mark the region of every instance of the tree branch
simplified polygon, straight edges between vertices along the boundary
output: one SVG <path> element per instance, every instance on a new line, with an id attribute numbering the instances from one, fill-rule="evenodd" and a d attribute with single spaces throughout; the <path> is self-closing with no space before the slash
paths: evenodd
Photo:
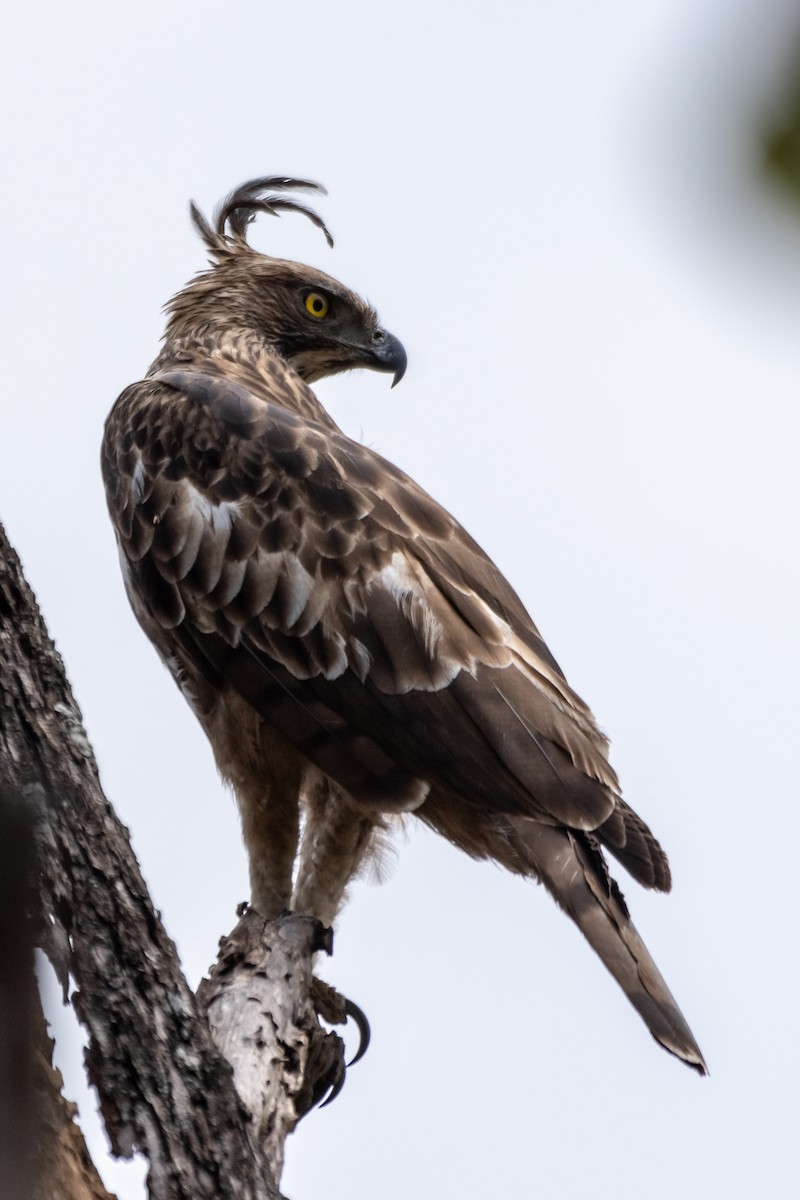
<path id="1" fill-rule="evenodd" d="M 60 659 L 51 642 L 17 559 L 0 525 L 0 797 L 16 796 L 27 806 L 34 824 L 37 873 L 38 937 L 57 971 L 66 995 L 69 975 L 78 982 L 73 1004 L 90 1037 L 86 1060 L 89 1077 L 98 1090 L 102 1113 L 115 1155 L 129 1157 L 139 1148 L 149 1161 L 148 1188 L 152 1200 L 280 1200 L 275 1175 L 259 1136 L 263 1117 L 254 1126 L 233 1085 L 230 1067 L 214 1046 L 207 1026 L 182 975 L 176 951 L 154 911 L 126 833 L 100 788 L 95 760 Z"/>
<path id="2" fill-rule="evenodd" d="M 247 911 L 229 936 L 221 941 L 218 962 L 198 989 L 197 1000 L 207 1016 L 214 1043 L 232 1065 L 236 1090 L 253 1117 L 255 1135 L 264 1147 L 278 1179 L 282 1170 L 285 1140 L 300 1120 L 329 1089 L 338 1090 L 344 1078 L 343 1045 L 337 1035 L 321 1030 L 312 999 L 315 982 L 312 971 L 313 953 L 331 948 L 332 933 L 313 918 L 289 915 L 267 923 L 254 909 Z"/>

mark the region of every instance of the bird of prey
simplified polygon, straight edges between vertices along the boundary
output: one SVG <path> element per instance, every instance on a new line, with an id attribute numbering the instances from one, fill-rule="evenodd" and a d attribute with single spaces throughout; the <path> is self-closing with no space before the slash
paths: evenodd
<path id="1" fill-rule="evenodd" d="M 473 858 L 494 860 L 512 872 L 541 881 L 587 938 L 660 1044 L 703 1074 L 703 1056 L 641 938 L 603 856 L 606 849 L 646 888 L 670 889 L 668 860 L 650 830 L 622 798 L 604 737 L 587 706 L 570 687 L 519 598 L 489 558 L 450 514 L 393 464 L 341 432 L 308 385 L 353 367 L 388 372 L 397 384 L 407 367 L 404 348 L 358 295 L 317 269 L 258 253 L 247 242 L 248 225 L 258 213 L 303 212 L 333 241 L 320 217 L 290 193 L 324 188 L 305 180 L 269 176 L 241 185 L 220 204 L 211 223 L 191 204 L 191 216 L 212 262 L 170 301 L 163 348 L 144 378 L 121 393 L 106 422 L 102 453 L 104 479 L 128 595 L 136 616 L 189 702 L 210 740 L 219 770 L 236 793 L 249 860 L 252 904 L 267 919 L 289 909 L 333 921 L 352 877 L 384 841 L 398 814 L 413 814 Z"/>

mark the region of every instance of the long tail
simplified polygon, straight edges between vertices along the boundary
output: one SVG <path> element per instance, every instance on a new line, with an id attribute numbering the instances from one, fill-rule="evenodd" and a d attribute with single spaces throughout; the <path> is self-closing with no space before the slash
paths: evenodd
<path id="1" fill-rule="evenodd" d="M 531 872 L 540 878 L 562 908 L 574 920 L 641 1016 L 653 1036 L 663 1047 L 703 1075 L 707 1070 L 702 1054 L 686 1022 L 647 949 L 630 920 L 623 897 L 608 873 L 602 855 L 586 835 L 560 827 L 547 826 L 529 818 L 508 818 L 515 854 L 526 861 Z"/>

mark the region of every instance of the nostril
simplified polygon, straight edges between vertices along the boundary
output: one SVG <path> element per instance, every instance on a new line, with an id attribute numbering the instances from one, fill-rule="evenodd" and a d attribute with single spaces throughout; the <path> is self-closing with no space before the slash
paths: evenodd
<path id="1" fill-rule="evenodd" d="M 379 329 L 373 332 L 372 339 L 374 343 L 379 343 L 385 340 L 386 336 L 385 331 Z"/>

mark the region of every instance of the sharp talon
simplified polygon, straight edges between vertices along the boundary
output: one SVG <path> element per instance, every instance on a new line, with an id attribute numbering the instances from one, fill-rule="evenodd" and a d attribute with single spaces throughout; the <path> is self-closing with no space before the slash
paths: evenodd
<path id="1" fill-rule="evenodd" d="M 338 1026 L 344 1024 L 352 1018 L 359 1032 L 359 1045 L 353 1058 L 345 1065 L 350 1068 L 364 1057 L 371 1040 L 370 1024 L 363 1010 L 354 1002 L 344 997 L 324 981 L 314 976 L 311 985 L 311 999 L 317 1014 L 322 1020 L 331 1025 Z M 343 1080 L 334 1086 L 334 1091 L 323 1104 L 329 1103 L 339 1092 L 343 1084 Z"/>
<path id="2" fill-rule="evenodd" d="M 330 1093 L 324 1101 L 318 1105 L 320 1109 L 329 1105 L 341 1092 L 345 1082 L 346 1076 L 346 1069 L 343 1069 L 341 1076 L 333 1086 Z"/>
<path id="3" fill-rule="evenodd" d="M 342 1070 L 341 1076 L 332 1087 L 329 1095 L 319 1104 L 319 1108 L 323 1108 L 329 1105 L 339 1095 L 343 1088 L 347 1077 L 347 1070 L 360 1060 L 367 1051 L 371 1038 L 371 1032 L 369 1022 L 362 1009 L 351 1000 L 344 998 L 344 1007 L 346 1016 L 354 1021 L 358 1029 L 360 1037 L 359 1047 L 355 1055 Z"/>
<path id="4" fill-rule="evenodd" d="M 351 1000 L 345 998 L 344 1004 L 346 1016 L 353 1019 L 358 1029 L 360 1037 L 360 1042 L 357 1052 L 347 1065 L 348 1068 L 353 1066 L 364 1056 L 369 1046 L 371 1038 L 371 1032 L 369 1022 L 363 1010 Z M 338 1090 L 341 1090 L 342 1080 Z M 329 1103 L 332 1096 L 325 1103 Z"/>

